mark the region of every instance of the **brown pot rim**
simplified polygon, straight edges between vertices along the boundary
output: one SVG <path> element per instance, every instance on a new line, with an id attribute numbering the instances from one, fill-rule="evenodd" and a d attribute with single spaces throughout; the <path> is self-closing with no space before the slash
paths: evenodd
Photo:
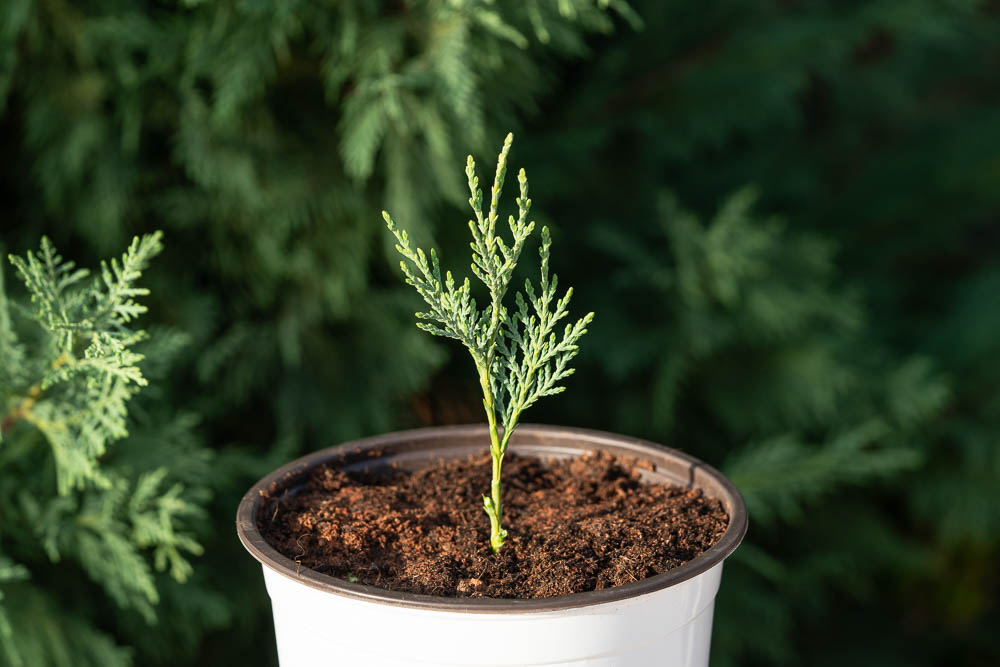
<path id="1" fill-rule="evenodd" d="M 510 441 L 510 451 L 531 456 L 571 455 L 598 449 L 616 454 L 637 457 L 654 464 L 656 475 L 683 486 L 700 489 L 708 495 L 721 501 L 730 517 L 729 526 L 718 542 L 705 552 L 683 565 L 660 574 L 612 588 L 538 599 L 452 598 L 393 591 L 347 581 L 306 568 L 278 552 L 264 539 L 257 526 L 256 516 L 266 489 L 272 493 L 297 485 L 315 465 L 336 461 L 352 467 L 380 461 L 383 466 L 387 457 L 410 462 L 440 457 L 445 452 L 484 450 L 489 434 L 485 424 L 421 428 L 394 432 L 348 442 L 311 453 L 281 467 L 261 479 L 244 495 L 237 512 L 237 533 L 246 550 L 265 567 L 305 585 L 333 594 L 375 603 L 431 610 L 465 613 L 516 613 L 553 611 L 625 600 L 682 583 L 707 571 L 729 556 L 740 544 L 747 531 L 748 519 L 745 503 L 737 488 L 716 469 L 685 453 L 641 439 L 588 429 L 529 424 L 520 425 Z M 372 451 L 381 451 L 383 455 L 373 459 Z"/>

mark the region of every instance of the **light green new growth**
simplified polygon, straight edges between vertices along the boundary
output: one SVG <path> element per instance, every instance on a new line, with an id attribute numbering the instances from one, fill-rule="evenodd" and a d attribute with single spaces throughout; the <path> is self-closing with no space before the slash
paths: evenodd
<path id="1" fill-rule="evenodd" d="M 427 256 L 421 248 L 411 248 L 407 232 L 398 227 L 387 212 L 382 212 L 387 225 L 398 241 L 396 249 L 406 260 L 399 262 L 408 284 L 413 285 L 430 309 L 416 314 L 420 328 L 433 334 L 458 340 L 469 350 L 478 371 L 489 428 L 492 475 L 490 494 L 482 497 L 491 524 L 490 545 L 494 553 L 503 546 L 507 533 L 502 526 L 501 469 L 504 455 L 522 412 L 542 397 L 563 392 L 560 382 L 573 373 L 568 364 L 578 351 L 577 343 L 595 314 L 589 313 L 557 334 L 555 325 L 565 318 L 573 288 L 556 300 L 557 277 L 549 274 L 550 236 L 547 227 L 542 227 L 541 272 L 537 291 L 528 279 L 523 291 L 515 294 L 516 309 L 509 311 L 502 304 L 524 244 L 534 228 L 534 222 L 526 221 L 530 207 L 527 178 L 522 168 L 517 175 L 521 195 L 516 199 L 518 217 L 510 216 L 508 222 L 512 239 L 509 245 L 497 233 L 498 207 L 513 135 L 508 133 L 498 159 L 488 212 L 483 212 L 481 191 L 472 156 L 468 156 L 466 171 L 475 219 L 468 222 L 472 237 L 472 272 L 489 290 L 489 304 L 479 311 L 467 277 L 459 286 L 449 270 L 442 278 L 439 260 L 433 248 Z"/>

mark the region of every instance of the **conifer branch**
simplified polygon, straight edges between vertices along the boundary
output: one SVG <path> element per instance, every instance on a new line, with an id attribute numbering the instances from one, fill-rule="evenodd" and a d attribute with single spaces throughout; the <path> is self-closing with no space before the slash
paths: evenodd
<path id="1" fill-rule="evenodd" d="M 396 250 L 404 257 L 400 264 L 407 283 L 413 285 L 430 309 L 416 314 L 419 327 L 432 334 L 457 339 L 467 347 L 476 365 L 483 394 L 483 403 L 489 425 L 492 478 L 490 493 L 482 498 L 491 526 L 490 545 L 495 553 L 502 547 L 507 534 L 502 525 L 501 463 L 521 414 L 540 398 L 564 391 L 560 383 L 574 372 L 568 365 L 578 351 L 577 341 L 585 334 L 594 314 L 589 313 L 557 334 L 555 326 L 567 317 L 572 288 L 557 299 L 557 277 L 549 271 L 551 238 L 547 228 L 542 227 L 541 266 L 538 293 L 529 279 L 515 297 L 517 310 L 508 313 L 503 301 L 527 238 L 534 229 L 534 222 L 527 219 L 531 204 L 525 170 L 518 171 L 518 217 L 509 216 L 510 244 L 497 233 L 498 211 L 513 135 L 509 133 L 499 154 L 487 212 L 482 209 L 483 196 L 471 154 L 467 159 L 466 171 L 474 220 L 467 221 L 472 237 L 472 272 L 489 290 L 489 305 L 480 311 L 470 293 L 470 283 L 467 277 L 458 289 L 450 271 L 443 280 L 436 252 L 431 250 L 429 263 L 423 250 L 411 248 L 407 232 L 399 228 L 385 210 L 382 217 L 397 240 Z"/>
<path id="2" fill-rule="evenodd" d="M 9 308 L 0 270 L 0 431 L 4 437 L 0 453 L 8 483 L 0 485 L 0 501 L 8 517 L 3 526 L 25 566 L 0 556 L 0 584 L 34 575 L 31 554 L 54 563 L 73 561 L 84 575 L 76 585 L 93 592 L 96 585 L 119 609 L 131 609 L 152 624 L 161 590 L 155 571 L 167 571 L 178 582 L 191 575 L 190 556 L 203 552 L 191 531 L 193 521 L 204 514 L 199 502 L 208 490 L 196 479 L 180 471 L 197 463 L 188 454 L 194 437 L 181 417 L 157 425 L 154 436 L 111 450 L 110 444 L 128 435 L 130 401 L 147 380 L 140 366 L 144 358 L 138 347 L 147 337 L 144 331 L 132 328 L 136 317 L 146 310 L 138 300 L 148 292 L 137 284 L 150 260 L 160 249 L 160 234 L 138 237 L 121 257 L 104 264 L 95 277 L 63 260 L 49 240 L 43 238 L 38 251 L 10 257 L 31 298 L 31 306 Z M 0 662 L 28 665 L 51 663 L 26 640 L 26 627 L 39 620 L 25 611 L 25 599 L 47 600 L 41 576 L 0 593 Z M 94 665 L 121 665 L 126 656 L 86 623 L 78 623 L 71 640 L 62 626 L 56 651 L 68 656 L 64 646 L 93 645 L 101 656 Z M 73 623 L 72 615 L 60 616 L 59 609 L 46 607 L 41 617 L 49 623 Z M 164 341 L 148 350 L 164 363 Z M 175 423 L 182 428 L 167 443 L 165 435 Z M 176 338 L 166 337 L 166 347 L 175 346 Z"/>
<path id="3" fill-rule="evenodd" d="M 38 254 L 29 250 L 24 257 L 10 255 L 10 260 L 28 290 L 34 309 L 32 316 L 50 335 L 42 349 L 48 360 L 20 396 L 7 396 L 8 409 L 0 424 L 0 433 L 9 432 L 18 421 L 28 421 L 44 433 L 52 448 L 56 463 L 59 491 L 63 494 L 91 483 L 107 487 L 108 481 L 95 463 L 110 441 L 126 436 L 126 403 L 146 381 L 138 364 L 144 357 L 133 348 L 146 337 L 144 332 L 131 330 L 128 324 L 147 309 L 135 300 L 149 292 L 135 285 L 150 260 L 163 248 L 159 232 L 135 238 L 121 258 L 102 263 L 99 277 L 85 284 L 89 272 L 63 260 L 49 240 L 43 237 Z M 13 333 L 0 333 L 0 344 L 12 345 Z"/>

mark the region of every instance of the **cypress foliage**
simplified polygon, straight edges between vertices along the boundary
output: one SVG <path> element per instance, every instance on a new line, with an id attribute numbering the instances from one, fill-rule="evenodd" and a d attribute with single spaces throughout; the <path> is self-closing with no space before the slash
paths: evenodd
<path id="1" fill-rule="evenodd" d="M 384 267 L 392 253 L 377 212 L 389 208 L 420 246 L 435 245 L 448 257 L 465 253 L 464 191 L 459 168 L 466 153 L 486 158 L 512 127 L 539 203 L 531 212 L 563 251 L 558 273 L 579 289 L 580 310 L 601 313 L 577 362 L 577 392 L 539 407 L 534 419 L 598 427 L 662 440 L 724 468 L 746 492 L 753 516 L 750 537 L 728 566 L 717 610 L 713 659 L 717 665 L 992 664 L 1000 660 L 990 629 L 1000 620 L 994 564 L 1000 552 L 998 362 L 1000 85 L 993 74 L 1000 59 L 997 7 L 970 0 L 790 3 L 581 0 L 242 2 L 88 0 L 77 3 L 10 0 L 0 4 L 0 243 L 21 253 L 45 236 L 86 265 L 119 251 L 132 235 L 163 228 L 169 243 L 145 274 L 148 339 L 126 347 L 151 385 L 127 399 L 129 436 L 77 441 L 92 472 L 65 472 L 59 496 L 54 451 L 42 431 L 21 420 L 4 434 L 0 534 L 1 638 L 29 664 L 260 664 L 270 618 L 257 567 L 239 551 L 228 527 L 239 495 L 255 477 L 300 452 L 399 426 L 481 419 L 464 361 L 411 326 L 416 301 Z M 15 306 L 0 320 L 5 356 L 0 371 L 9 413 L 51 369 L 54 336 Z M 156 570 L 154 537 L 137 550 L 126 525 L 178 498 L 206 515 L 176 513 L 176 531 L 206 547 L 200 558 L 174 546 L 193 571 L 183 585 Z M 148 575 L 121 580 L 85 559 L 124 533 Z M 101 529 L 42 535 L 34 526 L 93 516 Z M 26 452 L 43 452 L 49 464 L 38 468 Z"/>
<path id="2" fill-rule="evenodd" d="M 159 233 L 135 239 L 123 257 L 102 265 L 97 278 L 61 258 L 47 238 L 42 239 L 40 252 L 10 258 L 31 297 L 31 307 L 10 304 L 0 281 L 1 439 L 4 475 L 0 479 L 0 500 L 4 509 L 0 530 L 0 653 L 10 665 L 128 665 L 134 656 L 99 616 L 103 608 L 154 623 L 161 592 L 156 572 L 165 572 L 178 582 L 192 574 L 191 556 L 201 555 L 202 547 L 193 536 L 192 523 L 203 516 L 207 489 L 198 478 L 198 468 L 208 464 L 208 453 L 197 448 L 184 417 L 155 423 L 128 417 L 137 392 L 148 383 L 142 349 L 150 350 L 152 363 L 168 364 L 168 331 L 154 345 L 144 346 L 148 334 L 132 324 L 147 309 L 139 300 L 149 292 L 136 284 L 152 256 L 161 250 Z M 146 437 L 129 438 L 129 424 L 138 422 Z M 185 465 L 170 465 L 169 458 L 185 455 Z"/>

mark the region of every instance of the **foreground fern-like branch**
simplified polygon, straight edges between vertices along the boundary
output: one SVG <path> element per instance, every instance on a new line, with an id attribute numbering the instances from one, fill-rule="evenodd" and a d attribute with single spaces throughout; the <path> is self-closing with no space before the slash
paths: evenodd
<path id="1" fill-rule="evenodd" d="M 18 397 L 10 396 L 12 406 L 0 421 L 0 440 L 19 420 L 29 422 L 45 435 L 53 450 L 60 494 L 89 483 L 104 487 L 110 484 L 97 464 L 108 442 L 126 436 L 126 405 L 136 391 L 147 383 L 138 363 L 144 358 L 133 347 L 146 337 L 143 331 L 130 329 L 130 323 L 147 309 L 135 300 L 149 291 L 135 285 L 150 260 L 163 249 L 160 232 L 135 238 L 121 258 L 101 264 L 100 275 L 88 281 L 89 272 L 63 260 L 49 240 L 43 237 L 39 251 L 8 257 L 29 292 L 34 309 L 30 316 L 47 332 L 43 354 L 50 360 L 38 379 Z M 23 354 L 8 324 L 0 335 L 0 352 L 11 360 Z"/>

